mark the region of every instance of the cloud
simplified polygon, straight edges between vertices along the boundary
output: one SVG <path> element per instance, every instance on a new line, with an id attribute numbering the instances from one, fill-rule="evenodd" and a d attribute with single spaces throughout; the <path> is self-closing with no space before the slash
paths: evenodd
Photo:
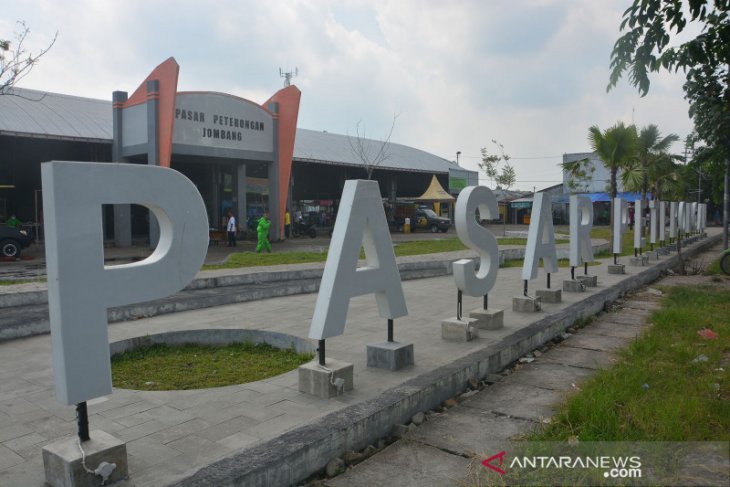
<path id="1" fill-rule="evenodd" d="M 625 82 L 607 94 L 609 57 L 625 5 L 620 2 L 568 2 L 556 0 L 522 0 L 509 2 L 418 0 L 283 0 L 275 2 L 220 0 L 206 3 L 194 2 L 71 0 L 27 0 L 6 5 L 0 32 L 6 32 L 10 19 L 27 19 L 34 42 L 43 45 L 59 29 L 59 42 L 24 82 L 26 87 L 109 99 L 113 90 L 133 91 L 155 66 L 171 55 L 181 64 L 180 89 L 229 92 L 261 103 L 282 86 L 279 70 L 300 69 L 294 81 L 303 93 L 299 122 L 301 127 L 350 134 L 360 120 L 371 137 L 383 138 L 395 114 L 399 114 L 392 141 L 416 147 L 453 160 L 458 149 L 464 166 L 476 169 L 480 149 L 496 137 L 515 158 L 520 188 L 544 187 L 561 178 L 556 163 L 563 152 L 586 151 L 589 126 L 608 127 L 617 121 L 658 124 L 663 133 L 675 132 L 683 138 L 691 128 L 681 87 L 681 75 L 663 73 L 654 77 L 649 95 L 643 99 Z"/>

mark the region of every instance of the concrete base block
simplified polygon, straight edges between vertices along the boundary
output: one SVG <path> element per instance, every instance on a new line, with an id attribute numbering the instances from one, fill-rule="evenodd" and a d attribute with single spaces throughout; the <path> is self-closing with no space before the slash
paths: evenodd
<path id="1" fill-rule="evenodd" d="M 562 289 L 540 289 L 536 291 L 536 295 L 542 302 L 551 303 L 560 303 L 562 300 Z"/>
<path id="2" fill-rule="evenodd" d="M 477 320 L 475 325 L 478 329 L 485 330 L 497 330 L 503 328 L 504 324 L 504 314 L 503 310 L 489 309 L 476 309 L 469 313 L 470 318 Z"/>
<path id="3" fill-rule="evenodd" d="M 596 275 L 578 275 L 580 276 L 576 276 L 576 280 L 580 281 L 581 282 L 587 287 L 596 287 L 598 283 L 598 280 Z"/>
<path id="4" fill-rule="evenodd" d="M 585 292 L 586 288 L 585 284 L 580 281 L 581 280 L 563 280 L 563 291 L 568 292 Z"/>
<path id="5" fill-rule="evenodd" d="M 128 468 L 126 444 L 113 436 L 101 430 L 94 430 L 89 433 L 90 440 L 81 444 L 84 451 L 86 467 L 91 470 L 98 471 L 99 475 L 86 472 L 82 463 L 82 454 L 78 446 L 78 437 L 66 438 L 62 439 L 43 447 L 42 453 L 46 482 L 52 487 L 93 487 L 112 484 L 127 478 L 128 474 Z M 111 464 L 116 465 L 112 470 Z M 106 480 L 102 475 L 107 475 Z"/>
<path id="6" fill-rule="evenodd" d="M 609 274 L 625 274 L 625 265 L 623 264 L 608 264 L 607 269 Z"/>
<path id="7" fill-rule="evenodd" d="M 670 250 L 668 251 L 677 251 L 677 244 L 675 243 L 671 243 L 666 247 Z"/>
<path id="8" fill-rule="evenodd" d="M 317 359 L 299 367 L 299 391 L 325 399 L 331 398 L 348 391 L 352 390 L 354 386 L 353 373 L 353 364 L 329 358 L 324 361 L 326 369 L 321 367 Z M 341 384 L 339 388 L 336 384 Z"/>
<path id="9" fill-rule="evenodd" d="M 442 339 L 450 341 L 471 341 L 479 336 L 476 326 L 477 320 L 470 318 L 463 318 L 459 320 L 455 317 L 442 321 Z"/>
<path id="10" fill-rule="evenodd" d="M 384 342 L 367 346 L 367 366 L 377 368 L 395 371 L 414 364 L 414 349 L 413 344 L 408 344 L 397 342 Z"/>
<path id="11" fill-rule="evenodd" d="M 648 263 L 648 259 L 643 255 L 636 257 L 632 257 L 630 260 L 630 264 L 633 266 L 644 266 Z"/>
<path id="12" fill-rule="evenodd" d="M 653 261 L 658 261 L 660 256 L 660 254 L 658 250 L 653 250 L 655 251 L 646 251 L 645 255 L 649 262 Z"/>
<path id="13" fill-rule="evenodd" d="M 535 298 L 524 296 L 520 296 L 518 297 L 514 297 L 512 301 L 513 305 L 513 311 L 518 312 L 527 312 L 525 313 L 539 312 L 541 309 L 541 300 L 539 297 Z"/>

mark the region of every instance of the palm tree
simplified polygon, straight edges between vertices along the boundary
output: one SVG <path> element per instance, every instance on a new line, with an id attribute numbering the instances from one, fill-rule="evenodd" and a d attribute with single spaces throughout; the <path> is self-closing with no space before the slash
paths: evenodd
<path id="1" fill-rule="evenodd" d="M 637 136 L 635 125 L 625 126 L 622 121 L 603 132 L 595 125 L 590 127 L 588 139 L 591 148 L 601 160 L 610 173 L 611 215 L 610 213 L 611 243 L 613 239 L 613 226 L 614 210 L 613 201 L 617 194 L 617 175 L 619 170 L 624 168 L 631 159 L 636 156 Z"/>
<path id="2" fill-rule="evenodd" d="M 625 188 L 632 191 L 639 191 L 643 202 L 647 201 L 647 195 L 650 185 L 660 190 L 662 181 L 669 181 L 672 176 L 677 174 L 673 169 L 675 160 L 680 160 L 681 156 L 669 154 L 668 150 L 674 142 L 679 141 L 679 136 L 672 134 L 662 137 L 657 126 L 652 124 L 642 128 L 638 136 L 636 152 L 636 156 L 628 161 L 622 172 L 622 181 Z M 655 190 L 654 199 L 659 198 Z M 648 207 L 645 203 L 643 207 Z"/>
<path id="3" fill-rule="evenodd" d="M 617 196 L 617 175 L 619 170 L 625 168 L 630 160 L 635 157 L 636 153 L 638 136 L 634 125 L 626 126 L 622 122 L 618 122 L 617 124 L 603 132 L 595 125 L 590 127 L 588 140 L 592 150 L 596 153 L 610 173 L 610 195 L 612 200 Z"/>

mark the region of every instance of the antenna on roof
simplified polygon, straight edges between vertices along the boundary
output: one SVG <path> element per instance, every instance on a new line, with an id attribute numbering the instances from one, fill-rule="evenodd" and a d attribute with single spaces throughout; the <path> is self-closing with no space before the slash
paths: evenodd
<path id="1" fill-rule="evenodd" d="M 279 69 L 280 77 L 284 78 L 284 86 L 287 87 L 291 85 L 291 79 L 294 77 L 298 76 L 298 69 L 296 66 L 293 72 L 292 71 L 284 72 L 280 67 Z"/>

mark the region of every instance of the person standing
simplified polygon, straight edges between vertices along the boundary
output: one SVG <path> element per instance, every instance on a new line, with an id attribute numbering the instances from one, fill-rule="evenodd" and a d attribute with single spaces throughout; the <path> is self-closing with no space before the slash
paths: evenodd
<path id="1" fill-rule="evenodd" d="M 8 227 L 20 229 L 22 225 L 22 223 L 14 214 L 5 222 Z"/>
<path id="2" fill-rule="evenodd" d="M 285 237 L 288 239 L 290 236 L 291 222 L 291 216 L 288 208 L 285 213 Z"/>
<path id="3" fill-rule="evenodd" d="M 256 248 L 256 252 L 259 253 L 263 250 L 265 250 L 269 253 L 271 253 L 271 247 L 268 236 L 269 230 L 271 223 L 268 217 L 268 212 L 264 212 L 263 216 L 259 220 L 257 226 L 257 232 L 258 240 Z"/>
<path id="4" fill-rule="evenodd" d="M 229 210 L 227 214 L 228 218 L 227 225 L 228 247 L 236 247 L 236 219 L 231 210 Z"/>

